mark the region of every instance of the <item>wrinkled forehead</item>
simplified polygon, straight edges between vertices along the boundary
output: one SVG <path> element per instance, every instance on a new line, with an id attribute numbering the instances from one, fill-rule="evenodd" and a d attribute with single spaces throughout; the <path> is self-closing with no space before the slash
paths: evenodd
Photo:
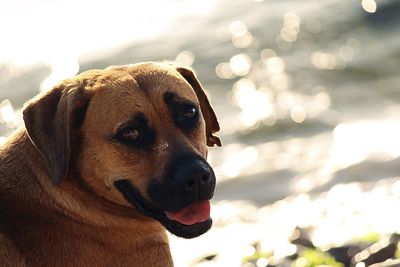
<path id="1" fill-rule="evenodd" d="M 185 102 L 189 101 L 198 104 L 199 102 L 193 89 L 189 84 L 174 68 L 162 67 L 155 64 L 145 64 L 141 65 L 135 65 L 107 69 L 102 77 L 97 79 L 93 97 L 87 113 L 91 113 L 94 120 L 98 120 L 112 122 L 119 121 L 134 114 L 139 112 L 147 115 L 156 112 L 164 112 L 167 107 L 166 95 L 171 94 L 175 95 L 178 100 Z"/>
<path id="2" fill-rule="evenodd" d="M 198 102 L 195 92 L 185 79 L 181 75 L 176 69 L 165 64 L 160 63 L 160 66 L 156 63 L 145 63 L 143 64 L 135 65 L 131 68 L 128 67 L 129 74 L 133 77 L 139 88 L 139 90 L 147 95 L 152 99 L 158 99 L 167 91 L 172 91 L 181 96 L 192 100 Z"/>

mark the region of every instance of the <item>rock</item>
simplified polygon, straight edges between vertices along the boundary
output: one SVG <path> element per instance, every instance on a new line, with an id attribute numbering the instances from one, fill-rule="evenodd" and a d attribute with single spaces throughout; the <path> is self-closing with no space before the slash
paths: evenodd
<path id="1" fill-rule="evenodd" d="M 384 262 L 378 263 L 371 265 L 369 266 L 372 267 L 400 267 L 400 259 L 395 259 L 397 260 L 388 260 Z"/>
<path id="2" fill-rule="evenodd" d="M 210 254 L 212 255 L 205 256 L 203 260 L 206 261 L 210 261 L 214 259 L 217 255 L 218 254 Z"/>
<path id="3" fill-rule="evenodd" d="M 377 242 L 365 249 L 355 255 L 352 260 L 352 264 L 355 265 L 361 262 L 368 266 L 375 263 L 381 263 L 385 261 L 394 257 L 400 239 L 400 235 L 396 234 L 392 234 L 389 238 L 385 238 Z"/>
<path id="4" fill-rule="evenodd" d="M 293 232 L 292 235 L 289 240 L 292 244 L 299 245 L 309 248 L 316 248 L 310 239 L 309 234 L 307 229 L 296 227 Z"/>
<path id="5" fill-rule="evenodd" d="M 345 246 L 331 248 L 326 252 L 328 253 L 335 258 L 335 260 L 342 263 L 346 266 L 350 266 L 353 257 L 362 250 L 361 246 L 357 245 L 343 245 Z"/>

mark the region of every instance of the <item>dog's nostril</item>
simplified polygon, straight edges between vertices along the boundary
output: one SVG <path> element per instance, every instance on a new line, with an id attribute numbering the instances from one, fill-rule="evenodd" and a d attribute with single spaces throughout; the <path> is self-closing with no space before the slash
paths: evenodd
<path id="1" fill-rule="evenodd" d="M 195 180 L 193 179 L 189 179 L 186 184 L 187 189 L 188 188 L 192 188 L 195 184 Z"/>
<path id="2" fill-rule="evenodd" d="M 205 183 L 209 181 L 210 177 L 210 175 L 208 174 L 204 174 L 201 179 L 202 182 Z"/>
<path id="3" fill-rule="evenodd" d="M 175 170 L 172 178 L 175 185 L 179 187 L 179 190 L 188 194 L 196 194 L 196 192 L 208 192 L 213 189 L 213 187 L 215 184 L 215 178 L 212 169 L 206 164 L 208 163 L 198 160 L 193 160 L 188 163 L 184 164 Z"/>

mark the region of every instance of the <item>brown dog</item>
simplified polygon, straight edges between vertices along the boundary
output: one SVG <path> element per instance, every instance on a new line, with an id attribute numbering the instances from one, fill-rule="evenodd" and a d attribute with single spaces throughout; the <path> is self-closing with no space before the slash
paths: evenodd
<path id="1" fill-rule="evenodd" d="M 215 186 L 215 175 L 205 159 L 207 155 L 207 146 L 221 145 L 220 140 L 212 134 L 219 130 L 218 122 L 206 96 L 191 70 L 168 63 L 143 63 L 84 72 L 72 79 L 64 81 L 49 92 L 30 101 L 23 112 L 26 129 L 18 130 L 0 150 L 0 266 L 173 266 L 165 229 L 180 237 L 191 238 L 203 234 L 211 227 L 209 200 L 213 197 Z"/>

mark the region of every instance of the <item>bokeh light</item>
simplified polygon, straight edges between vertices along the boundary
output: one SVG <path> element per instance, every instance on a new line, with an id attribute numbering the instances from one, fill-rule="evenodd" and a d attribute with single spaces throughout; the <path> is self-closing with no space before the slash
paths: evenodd
<path id="1" fill-rule="evenodd" d="M 365 11 L 369 13 L 375 13 L 377 8 L 377 4 L 376 4 L 375 0 L 362 0 L 362 6 Z"/>
<path id="2" fill-rule="evenodd" d="M 244 54 L 238 54 L 231 57 L 230 62 L 230 66 L 233 73 L 238 76 L 243 76 L 249 73 L 251 65 L 251 59 L 248 55 Z"/>
<path id="3" fill-rule="evenodd" d="M 193 53 L 185 50 L 186 51 L 182 51 L 176 56 L 175 61 L 176 62 L 182 65 L 187 67 L 191 67 L 195 59 L 195 57 Z"/>
<path id="4" fill-rule="evenodd" d="M 299 106 L 297 105 L 292 108 L 290 112 L 290 115 L 293 121 L 297 123 L 301 123 L 306 119 L 307 113 L 305 109 L 301 106 Z"/>
<path id="5" fill-rule="evenodd" d="M 331 70 L 335 68 L 337 64 L 337 62 L 335 56 L 329 53 L 325 53 L 318 51 L 311 53 L 311 60 L 314 66 L 320 69 L 326 69 Z"/>
<path id="6" fill-rule="evenodd" d="M 216 66 L 215 71 L 216 73 L 219 78 L 226 79 L 231 79 L 235 77 L 235 75 L 233 72 L 229 63 L 220 63 Z"/>

